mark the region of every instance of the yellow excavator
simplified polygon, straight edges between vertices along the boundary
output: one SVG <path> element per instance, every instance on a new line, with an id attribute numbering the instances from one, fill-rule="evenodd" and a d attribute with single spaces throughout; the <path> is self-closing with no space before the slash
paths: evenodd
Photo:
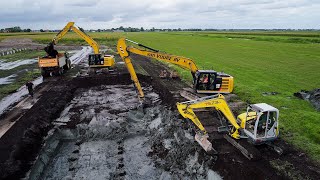
<path id="1" fill-rule="evenodd" d="M 144 56 L 165 62 L 173 64 L 185 69 L 190 70 L 193 78 L 193 83 L 194 89 L 196 93 L 202 93 L 206 94 L 215 93 L 232 93 L 234 85 L 233 82 L 233 77 L 227 74 L 221 72 L 217 72 L 213 70 L 199 70 L 194 61 L 191 59 L 185 57 L 168 54 L 152 48 L 133 41 L 125 38 L 119 38 L 117 45 L 117 50 L 119 54 L 125 63 L 130 74 L 131 78 L 139 92 L 139 97 L 144 99 L 144 94 L 131 61 L 130 57 L 130 53 L 132 53 Z M 126 41 L 135 44 L 141 47 L 145 49 L 140 49 L 135 47 L 126 45 Z"/>
<path id="2" fill-rule="evenodd" d="M 208 108 L 213 108 L 221 114 L 223 114 L 223 120 L 220 121 L 222 125 L 218 128 L 218 132 L 227 132 L 224 136 L 225 139 L 237 148 L 249 159 L 258 159 L 261 154 L 257 154 L 257 150 L 251 145 L 267 144 L 272 146 L 276 152 L 280 154 L 282 153 L 282 149 L 271 144 L 270 142 L 274 141 L 279 136 L 279 125 L 278 121 L 279 113 L 278 109 L 265 103 L 249 105 L 246 112 L 239 115 L 236 119 L 233 113 L 229 107 L 223 95 L 219 94 L 216 95 L 204 97 L 193 100 L 180 103 L 177 103 L 177 107 L 179 112 L 183 117 L 192 121 L 196 125 L 199 130 L 195 136 L 195 140 L 201 145 L 204 150 L 210 154 L 216 152 L 208 138 L 209 138 L 207 131 L 195 113 L 193 109 Z M 246 139 L 248 143 L 241 143 L 240 139 Z"/>
<path id="3" fill-rule="evenodd" d="M 74 22 L 68 22 L 66 26 L 57 34 L 45 49 L 45 50 L 49 56 L 54 49 L 54 45 L 56 45 L 58 41 L 66 35 L 66 33 L 72 30 L 89 44 L 93 49 L 94 53 L 89 55 L 89 67 L 92 68 L 110 68 L 114 67 L 115 63 L 114 56 L 112 55 L 102 55 L 99 50 L 99 46 L 97 42 L 90 37 L 89 35 L 82 31 L 76 26 Z"/>

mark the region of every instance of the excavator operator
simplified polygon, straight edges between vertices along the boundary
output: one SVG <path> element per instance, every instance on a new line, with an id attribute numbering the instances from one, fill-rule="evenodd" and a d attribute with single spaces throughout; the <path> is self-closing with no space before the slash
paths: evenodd
<path id="1" fill-rule="evenodd" d="M 48 57 L 49 56 L 53 58 L 56 58 L 57 54 L 58 56 L 58 51 L 54 49 L 54 46 L 52 42 L 51 43 L 43 49 L 46 51 Z"/>
<path id="2" fill-rule="evenodd" d="M 206 90 L 207 88 L 208 80 L 208 76 L 206 74 L 202 77 L 201 81 L 203 90 Z"/>

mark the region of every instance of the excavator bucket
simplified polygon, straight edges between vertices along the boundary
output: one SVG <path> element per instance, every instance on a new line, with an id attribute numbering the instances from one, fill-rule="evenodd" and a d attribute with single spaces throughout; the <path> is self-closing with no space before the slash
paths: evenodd
<path id="1" fill-rule="evenodd" d="M 212 143 L 208 140 L 209 136 L 207 134 L 203 135 L 202 135 L 198 133 L 195 135 L 195 139 L 206 152 L 211 155 L 216 154 L 218 154 L 216 150 L 212 147 Z"/>

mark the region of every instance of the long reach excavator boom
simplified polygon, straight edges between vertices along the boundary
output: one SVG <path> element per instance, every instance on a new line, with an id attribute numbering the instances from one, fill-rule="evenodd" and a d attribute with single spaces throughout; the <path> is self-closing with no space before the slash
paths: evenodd
<path id="1" fill-rule="evenodd" d="M 227 74 L 219 72 L 212 70 L 199 70 L 195 62 L 191 59 L 182 56 L 172 55 L 141 44 L 125 38 L 121 38 L 118 40 L 117 49 L 119 54 L 125 63 L 130 74 L 131 78 L 135 85 L 138 90 L 140 98 L 144 98 L 144 94 L 131 61 L 130 57 L 130 53 L 136 54 L 151 58 L 176 65 L 191 72 L 193 78 L 193 82 L 194 88 L 197 93 L 229 93 L 233 91 L 233 77 Z M 137 48 L 132 46 L 127 46 L 126 41 L 134 44 L 144 49 Z"/>

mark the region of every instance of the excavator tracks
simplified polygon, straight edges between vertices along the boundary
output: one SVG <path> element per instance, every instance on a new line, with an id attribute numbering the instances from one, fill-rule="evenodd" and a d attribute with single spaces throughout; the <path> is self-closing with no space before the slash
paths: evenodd
<path id="1" fill-rule="evenodd" d="M 259 150 L 257 149 L 245 139 L 236 140 L 231 137 L 230 136 L 225 134 L 223 137 L 231 144 L 239 150 L 247 159 L 252 160 L 257 160 L 261 159 L 261 154 Z"/>

